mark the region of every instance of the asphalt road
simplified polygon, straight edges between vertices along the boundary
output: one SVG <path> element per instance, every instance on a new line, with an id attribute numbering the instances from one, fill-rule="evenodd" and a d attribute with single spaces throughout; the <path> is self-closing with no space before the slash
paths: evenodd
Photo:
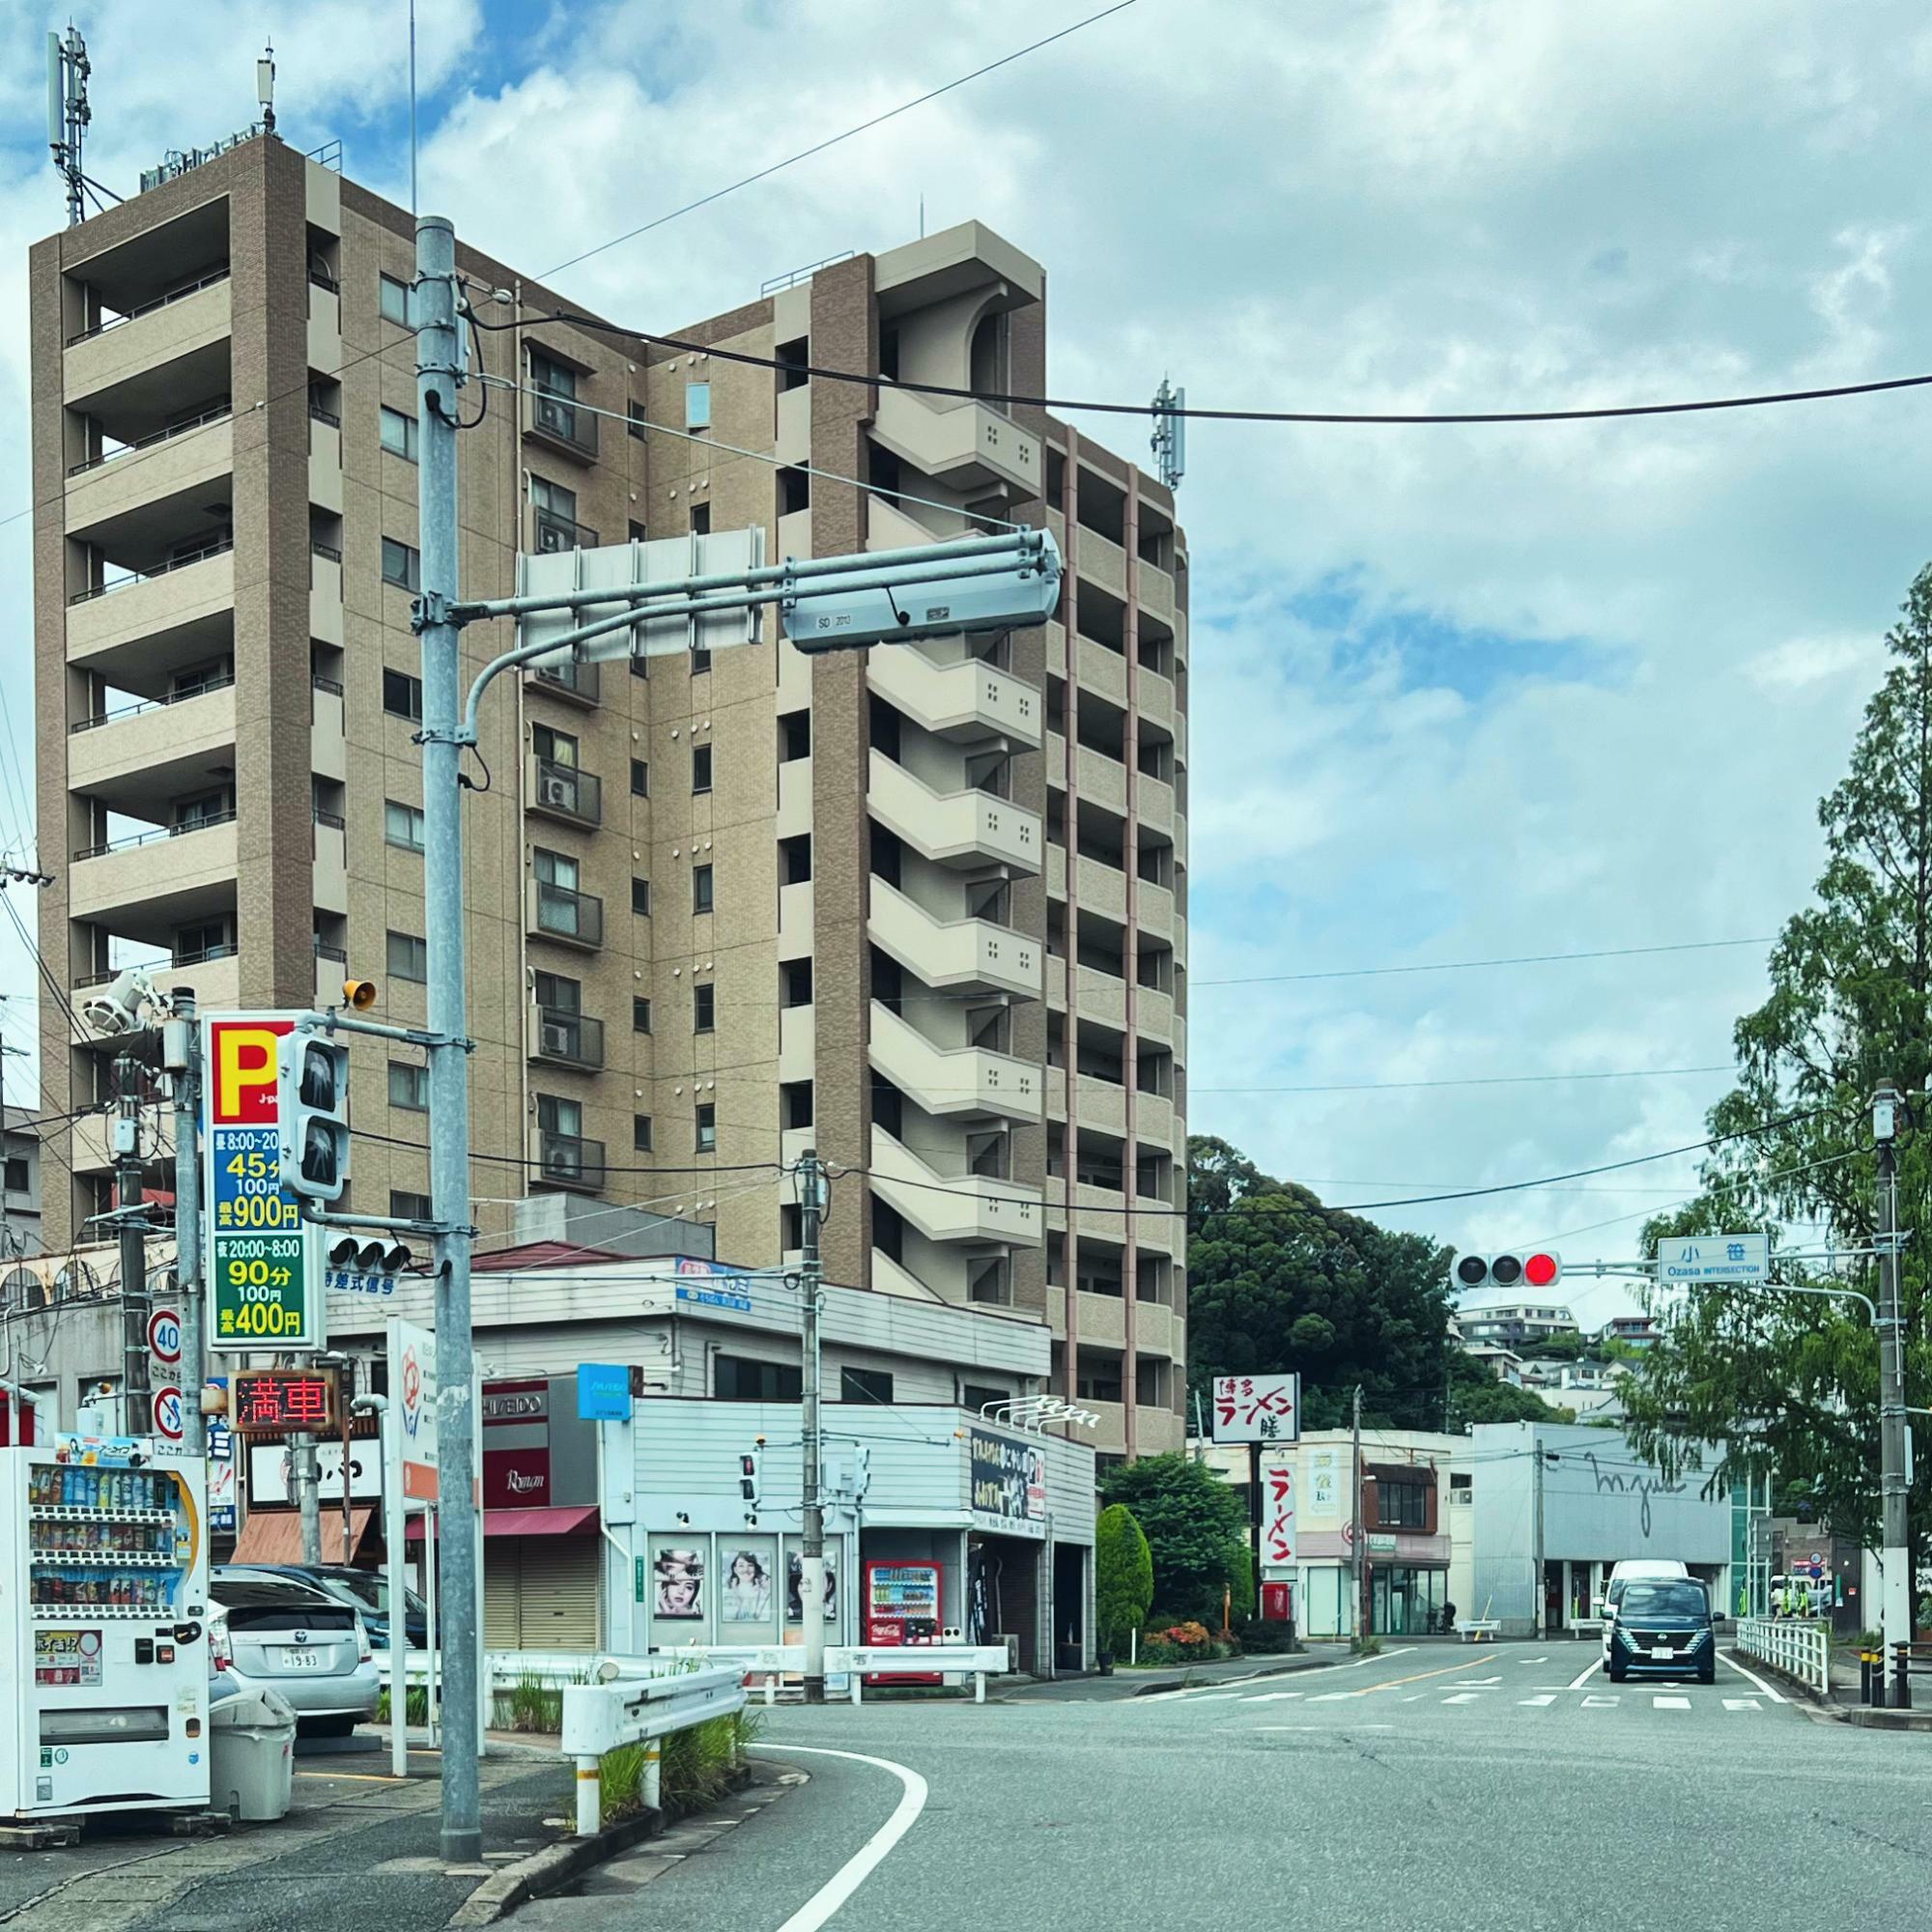
<path id="1" fill-rule="evenodd" d="M 1630 1910 L 1706 1932 L 1759 1932 L 1799 1898 L 1858 1899 L 1861 1921 L 1881 1931 L 1923 1924 L 1932 1855 L 1932 1737 L 1878 1735 L 1821 1720 L 1727 1662 L 1714 1685 L 1604 1682 L 1586 1646 L 1423 1647 L 1293 1678 L 1108 1702 L 920 1703 L 771 1713 L 757 1753 L 810 1780 L 670 1863 L 647 1848 L 593 1877 L 582 1895 L 531 1906 L 512 1922 L 535 1932 L 619 1932 L 648 1926 L 690 1932 L 895 1932 L 986 1922 L 1065 1932 L 1118 1932 L 1122 1924 L 1319 1923 L 1325 1932 L 1530 1932 Z"/>

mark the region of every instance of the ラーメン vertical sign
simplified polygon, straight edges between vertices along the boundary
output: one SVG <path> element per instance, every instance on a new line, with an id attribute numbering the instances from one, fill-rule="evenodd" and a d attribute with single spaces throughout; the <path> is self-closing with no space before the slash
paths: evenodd
<path id="1" fill-rule="evenodd" d="M 281 1188 L 278 1176 L 278 1059 L 281 1041 L 292 1033 L 295 1015 L 286 1013 L 216 1013 L 204 1019 L 203 1059 L 207 1118 L 204 1186 L 209 1347 L 228 1350 L 316 1350 L 325 1345 L 319 1227 L 301 1221 L 298 1199 Z"/>

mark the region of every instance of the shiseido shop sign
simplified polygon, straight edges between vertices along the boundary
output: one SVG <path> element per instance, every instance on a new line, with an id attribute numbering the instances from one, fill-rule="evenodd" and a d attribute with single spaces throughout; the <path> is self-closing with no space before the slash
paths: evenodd
<path id="1" fill-rule="evenodd" d="M 483 1459 L 483 1493 L 485 1509 L 546 1507 L 553 1502 L 551 1406 L 546 1379 L 487 1383 L 482 1395 Z"/>

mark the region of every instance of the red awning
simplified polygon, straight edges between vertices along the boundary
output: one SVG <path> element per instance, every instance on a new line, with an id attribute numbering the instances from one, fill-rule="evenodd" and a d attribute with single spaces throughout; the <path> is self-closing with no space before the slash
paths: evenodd
<path id="1" fill-rule="evenodd" d="M 234 1551 L 227 1561 L 234 1564 L 300 1565 L 302 1559 L 300 1516 L 298 1510 L 252 1510 L 245 1520 Z M 322 1561 L 333 1564 L 354 1561 L 369 1529 L 375 1513 L 371 1507 L 351 1505 L 351 1549 L 346 1557 L 343 1548 L 341 1507 L 325 1503 L 321 1513 Z"/>
<path id="2" fill-rule="evenodd" d="M 593 1505 L 585 1506 L 485 1510 L 484 1515 L 484 1536 L 549 1536 L 577 1534 L 596 1527 L 599 1510 Z M 412 1517 L 407 1533 L 410 1541 L 421 1541 L 424 1534 L 422 1517 Z"/>

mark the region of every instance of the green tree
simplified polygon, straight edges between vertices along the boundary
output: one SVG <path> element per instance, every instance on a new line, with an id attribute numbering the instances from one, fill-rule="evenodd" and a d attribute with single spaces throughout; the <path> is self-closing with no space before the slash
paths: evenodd
<path id="1" fill-rule="evenodd" d="M 1646 1239 L 1796 1224 L 1815 1251 L 1826 1233 L 1852 1257 L 1833 1269 L 1786 1255 L 1777 1271 L 1785 1283 L 1842 1284 L 1877 1294 L 1869 1245 L 1876 1221 L 1867 1100 L 1883 1079 L 1921 1093 L 1932 1071 L 1928 989 L 1932 987 L 1932 567 L 1920 573 L 1886 643 L 1890 662 L 1856 738 L 1847 774 L 1818 808 L 1828 856 L 1812 904 L 1787 921 L 1769 956 L 1770 997 L 1735 1026 L 1738 1082 L 1708 1117 L 1713 1139 L 1698 1200 L 1645 1229 Z M 1668 1317 L 1662 1340 L 1636 1359 L 1622 1388 L 1637 1444 L 1673 1470 L 1705 1466 L 1714 1487 L 1747 1469 L 1804 1484 L 1821 1519 L 1870 1543 L 1878 1525 L 1876 1339 L 1857 1305 L 1740 1286 L 1659 1298 Z M 1932 1380 L 1924 1243 L 1909 1243 L 1901 1265 L 1908 1400 L 1923 1403 Z M 1932 1137 L 1908 1125 L 1899 1145 L 1900 1225 L 1921 1230 L 1932 1190 Z M 1932 1458 L 1924 1458 L 1914 1489 L 1913 1520 L 1924 1524 L 1932 1508 Z M 1715 1458 L 1695 1445 L 1724 1443 Z"/>
<path id="2" fill-rule="evenodd" d="M 1143 1625 L 1153 1601 L 1153 1567 L 1148 1540 L 1133 1513 L 1123 1504 L 1112 1504 L 1100 1513 L 1095 1531 L 1095 1637 L 1102 1657 L 1116 1656 L 1126 1648 L 1130 1633 Z"/>
<path id="3" fill-rule="evenodd" d="M 1476 1424 L 1521 1421 L 1561 1422 L 1575 1420 L 1574 1410 L 1548 1403 L 1534 1391 L 1497 1379 L 1482 1364 L 1458 1350 L 1450 1368 L 1449 1429 L 1459 1432 Z"/>
<path id="4" fill-rule="evenodd" d="M 1302 1376 L 1303 1427 L 1335 1427 L 1346 1419 L 1356 1384 L 1363 1387 L 1365 1419 L 1382 1426 L 1442 1426 L 1450 1360 L 1448 1250 L 1420 1235 L 1394 1232 L 1326 1207 L 1308 1189 L 1268 1177 L 1226 1142 L 1198 1136 L 1190 1140 L 1189 1339 L 1191 1375 L 1198 1389 L 1214 1376 L 1293 1370 Z"/>
<path id="5" fill-rule="evenodd" d="M 1245 1514 L 1239 1494 L 1213 1468 L 1179 1454 L 1164 1454 L 1119 1467 L 1107 1474 L 1103 1493 L 1108 1509 L 1124 1504 L 1144 1533 L 1151 1553 L 1154 1601 L 1164 1610 L 1179 1615 L 1219 1618 L 1223 1589 L 1247 1559 Z"/>

